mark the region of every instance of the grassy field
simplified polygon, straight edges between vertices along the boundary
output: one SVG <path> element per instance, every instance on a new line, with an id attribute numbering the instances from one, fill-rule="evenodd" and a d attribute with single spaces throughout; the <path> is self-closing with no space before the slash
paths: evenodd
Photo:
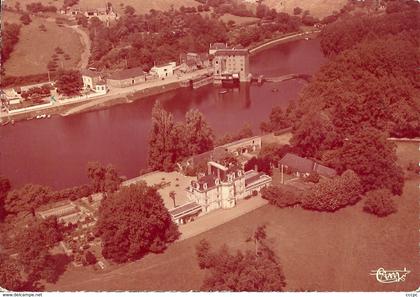
<path id="1" fill-rule="evenodd" d="M 287 290 L 348 291 L 409 291 L 417 288 L 419 268 L 418 257 L 418 185 L 420 178 L 416 178 L 406 182 L 403 196 L 398 199 L 398 212 L 386 218 L 378 218 L 363 212 L 361 203 L 334 213 L 322 213 L 303 210 L 299 208 L 280 209 L 267 205 L 235 220 L 190 239 L 172 244 L 163 255 L 150 255 L 139 261 L 125 265 L 116 266 L 110 271 L 100 272 L 84 268 L 67 271 L 56 284 L 47 286 L 47 290 L 71 291 L 76 290 L 96 290 L 177 291 L 199 290 L 205 274 L 197 265 L 194 247 L 203 238 L 208 239 L 216 248 L 225 243 L 234 249 L 247 249 L 253 246 L 244 241 L 252 232 L 257 225 L 265 223 L 271 244 L 281 260 L 287 281 Z M 370 272 L 381 267 L 388 269 L 407 269 L 411 271 L 405 282 L 390 284 L 379 284 Z M 419 159 L 418 145 L 402 144 L 400 151 Z"/>
<path id="2" fill-rule="evenodd" d="M 234 21 L 236 25 L 240 25 L 249 24 L 259 21 L 261 19 L 254 17 L 245 17 L 237 16 L 230 14 L 227 13 L 220 17 L 220 18 L 222 21 L 226 23 L 230 21 Z"/>
<path id="3" fill-rule="evenodd" d="M 264 4 L 268 5 L 270 8 L 274 8 L 278 11 L 286 12 L 293 15 L 293 9 L 298 6 L 304 10 L 309 10 L 311 15 L 315 17 L 321 18 L 332 14 L 333 11 L 339 11 L 347 2 L 347 0 L 284 0 L 280 1 L 276 0 L 265 0 Z"/>
<path id="4" fill-rule="evenodd" d="M 193 0 L 152 0 L 154 1 L 146 0 L 110 0 L 106 1 L 100 0 L 79 0 L 79 4 L 75 6 L 85 9 L 92 9 L 102 7 L 104 7 L 107 2 L 110 2 L 119 13 L 123 12 L 123 7 L 129 5 L 133 7 L 138 14 L 148 13 L 150 9 L 161 10 L 169 10 L 173 6 L 174 8 L 178 8 L 182 6 L 187 7 L 197 6 L 199 3 Z M 6 4 L 10 6 L 14 7 L 15 3 L 20 2 L 22 8 L 25 8 L 27 4 L 34 2 L 40 2 L 45 5 L 53 5 L 57 7 L 57 8 L 61 8 L 63 4 L 63 0 L 36 0 L 6 0 Z"/>
<path id="5" fill-rule="evenodd" d="M 19 76 L 38 74 L 47 72 L 47 64 L 50 61 L 56 47 L 61 47 L 65 53 L 69 55 L 71 59 L 67 61 L 61 56 L 60 60 L 56 63 L 61 67 L 67 69 L 77 67 L 83 50 L 79 35 L 70 28 L 62 27 L 57 26 L 55 23 L 39 17 L 32 17 L 32 22 L 27 26 L 22 26 L 19 41 L 16 45 L 9 59 L 5 62 L 6 75 Z M 2 13 L 2 22 L 20 23 L 19 19 L 20 15 L 6 11 Z M 42 23 L 46 28 L 46 32 L 41 31 L 39 27 Z"/>

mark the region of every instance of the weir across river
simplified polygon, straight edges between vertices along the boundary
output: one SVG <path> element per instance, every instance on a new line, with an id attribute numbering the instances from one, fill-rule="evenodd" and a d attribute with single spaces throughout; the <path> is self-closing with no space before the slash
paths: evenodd
<path id="1" fill-rule="evenodd" d="M 289 74 L 280 76 L 272 77 L 265 77 L 264 75 L 252 76 L 250 81 L 252 82 L 250 83 L 255 83 L 262 84 L 266 82 L 271 83 L 277 83 L 289 80 L 296 79 L 302 79 L 308 82 L 312 79 L 312 75 L 307 74 L 303 74 L 293 73 L 294 74 Z"/>

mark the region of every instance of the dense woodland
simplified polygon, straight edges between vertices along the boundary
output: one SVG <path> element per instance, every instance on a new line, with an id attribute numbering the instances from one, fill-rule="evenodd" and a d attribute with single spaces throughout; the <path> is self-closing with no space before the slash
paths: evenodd
<path id="1" fill-rule="evenodd" d="M 292 17 L 287 14 L 272 11 L 268 18 L 272 21 L 268 24 L 248 26 L 243 27 L 235 32 L 232 21 L 227 24 L 219 19 L 219 15 L 229 11 L 238 14 L 234 6 L 220 6 L 215 7 L 215 12 L 206 12 L 205 8 L 191 11 L 185 8 L 178 10 L 173 9 L 165 12 L 152 10 L 147 14 L 138 16 L 130 6 L 126 6 L 125 13 L 117 22 L 109 27 L 95 18 L 88 21 L 81 16 L 79 23 L 88 27 L 92 43 L 91 65 L 98 68 L 129 68 L 141 66 L 148 71 L 153 65 L 172 60 L 178 61 L 179 54 L 187 52 L 207 52 L 209 44 L 217 42 L 227 42 L 234 45 L 248 46 L 252 43 L 269 38 L 276 32 L 289 32 L 298 30 L 300 23 L 300 17 Z M 229 9 L 224 7 L 234 7 Z M 251 14 L 245 12 L 241 14 Z"/>
<path id="2" fill-rule="evenodd" d="M 326 165 L 335 168 L 340 176 L 329 181 L 322 181 L 297 201 L 305 208 L 332 211 L 355 203 L 366 194 L 365 210 L 381 216 L 395 212 L 394 195 L 402 195 L 404 180 L 403 170 L 397 165 L 396 148 L 395 144 L 389 141 L 387 137 L 420 137 L 420 87 L 418 78 L 420 57 L 419 48 L 420 25 L 418 21 L 419 5 L 413 1 L 404 2 L 388 1 L 386 13 L 360 17 L 348 17 L 328 25 L 321 33 L 321 43 L 324 54 L 331 59 L 319 71 L 303 91 L 297 104 L 288 107 L 287 113 L 278 108 L 273 109 L 269 119 L 260 126 L 263 131 L 274 131 L 293 125 L 292 148 L 286 148 L 305 157 L 318 159 Z M 297 200 L 290 195 L 280 196 L 280 189 L 272 189 L 263 195 L 274 204 L 286 205 Z M 351 193 L 340 180 L 345 176 L 360 186 L 353 186 L 360 189 L 360 193 Z M 270 157 L 284 154 L 284 147 L 272 150 Z M 378 193 L 388 193 L 381 198 Z M 265 161 L 261 157 L 259 162 Z"/>

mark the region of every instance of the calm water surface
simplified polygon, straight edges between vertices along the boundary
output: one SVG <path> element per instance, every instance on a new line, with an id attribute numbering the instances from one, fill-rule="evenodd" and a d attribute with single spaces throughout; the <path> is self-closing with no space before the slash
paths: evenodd
<path id="1" fill-rule="evenodd" d="M 262 120 L 266 120 L 273 106 L 278 105 L 286 107 L 289 101 L 295 99 L 305 83 L 299 79 L 275 84 L 245 86 L 222 95 L 217 87 L 207 86 L 197 90 L 181 89 L 139 100 L 129 104 L 120 105 L 105 110 L 90 112 L 63 118 L 59 116 L 46 120 L 19 122 L 12 126 L 0 127 L 0 174 L 6 175 L 12 182 L 14 187 L 27 183 L 37 183 L 59 188 L 76 185 L 86 182 L 86 165 L 88 161 L 98 161 L 106 164 L 111 163 L 118 169 L 121 174 L 130 177 L 136 176 L 146 164 L 151 112 L 155 100 L 160 100 L 165 108 L 174 114 L 176 120 L 181 120 L 190 108 L 196 108 L 203 112 L 217 136 L 237 131 L 246 123 L 252 124 L 256 133 Z M 278 46 L 257 54 L 251 58 L 251 73 L 272 76 L 293 73 L 304 73 L 311 74 L 317 71 L 325 60 L 321 52 L 318 40 L 301 40 Z M 279 92 L 272 92 L 273 87 L 278 88 Z"/>

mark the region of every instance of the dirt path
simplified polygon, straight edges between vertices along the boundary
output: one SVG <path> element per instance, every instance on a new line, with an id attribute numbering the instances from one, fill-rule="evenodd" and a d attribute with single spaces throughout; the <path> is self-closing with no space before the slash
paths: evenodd
<path id="1" fill-rule="evenodd" d="M 72 29 L 77 33 L 79 34 L 81 43 L 84 49 L 80 60 L 78 64 L 78 68 L 81 69 L 86 69 L 88 65 L 91 49 L 91 41 L 87 33 L 83 30 L 77 26 L 67 26 Z"/>

